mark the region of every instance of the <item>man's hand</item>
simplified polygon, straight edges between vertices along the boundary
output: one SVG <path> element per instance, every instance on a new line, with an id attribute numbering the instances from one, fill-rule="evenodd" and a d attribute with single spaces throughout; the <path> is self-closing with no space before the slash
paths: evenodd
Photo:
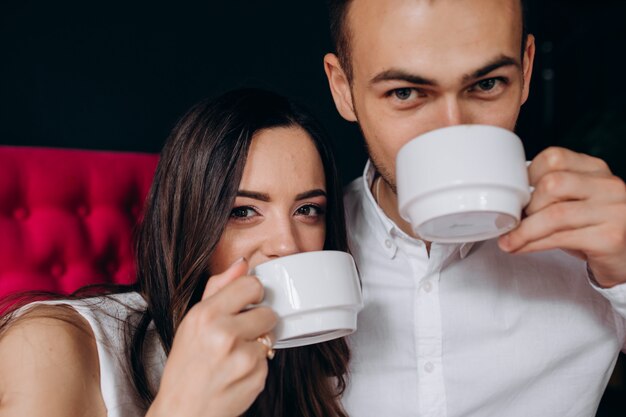
<path id="1" fill-rule="evenodd" d="M 560 248 L 587 261 L 598 284 L 607 288 L 626 282 L 626 186 L 620 178 L 613 175 L 605 162 L 600 159 L 561 148 L 551 147 L 536 156 L 529 167 L 529 182 L 535 189 L 530 202 L 525 209 L 526 216 L 516 229 L 500 237 L 499 244 L 502 250 L 513 253 L 521 253 Z"/>

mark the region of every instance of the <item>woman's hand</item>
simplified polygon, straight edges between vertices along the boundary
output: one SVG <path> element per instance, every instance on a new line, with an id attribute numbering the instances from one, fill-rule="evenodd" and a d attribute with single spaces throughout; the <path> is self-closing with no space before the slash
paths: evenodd
<path id="1" fill-rule="evenodd" d="M 271 332 L 277 321 L 275 313 L 269 308 L 261 307 L 245 310 L 248 305 L 259 303 L 263 298 L 263 287 L 257 278 L 245 275 L 248 270 L 248 263 L 243 259 L 234 263 L 223 273 L 210 278 L 205 289 L 202 300 L 191 309 L 182 321 L 176 333 L 171 351 L 167 361 L 158 393 L 147 415 L 151 417 L 170 416 L 190 417 L 227 416 L 239 416 L 248 409 L 264 387 L 268 371 L 267 348 L 256 339 Z"/>

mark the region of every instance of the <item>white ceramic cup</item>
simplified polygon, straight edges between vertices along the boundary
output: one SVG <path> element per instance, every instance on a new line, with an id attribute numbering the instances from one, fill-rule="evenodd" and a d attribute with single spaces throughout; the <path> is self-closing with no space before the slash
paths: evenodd
<path id="1" fill-rule="evenodd" d="M 480 241 L 496 237 L 513 229 L 518 225 L 523 207 L 529 202 L 530 198 L 526 158 L 521 140 L 511 131 L 498 127 L 482 125 L 457 125 L 427 132 L 410 141 L 401 148 L 396 158 L 396 174 L 399 214 L 410 223 L 415 233 L 424 240 L 443 243 L 454 243 Z"/>
<path id="2" fill-rule="evenodd" d="M 363 306 L 360 282 L 354 261 L 350 254 L 338 251 L 314 251 L 285 256 L 258 265 L 250 272 L 259 278 L 265 289 L 264 301 L 260 304 L 271 307 L 277 314 L 279 319 L 274 331 L 276 338 L 274 348 L 286 348 L 307 345 L 327 341 L 351 334 L 356 330 L 357 314 Z"/>

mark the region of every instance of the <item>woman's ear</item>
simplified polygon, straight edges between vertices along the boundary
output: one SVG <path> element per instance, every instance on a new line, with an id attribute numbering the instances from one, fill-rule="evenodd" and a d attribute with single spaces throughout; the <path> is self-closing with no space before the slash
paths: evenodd
<path id="1" fill-rule="evenodd" d="M 331 93 L 337 109 L 343 118 L 349 121 L 356 122 L 357 120 L 353 105 L 352 94 L 349 81 L 339 61 L 338 57 L 335 54 L 329 53 L 324 56 L 324 67 L 328 80 Z"/>

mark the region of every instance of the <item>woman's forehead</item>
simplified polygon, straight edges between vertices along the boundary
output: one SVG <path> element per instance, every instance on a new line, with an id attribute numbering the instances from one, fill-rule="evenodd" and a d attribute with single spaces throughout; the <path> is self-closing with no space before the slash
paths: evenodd
<path id="1" fill-rule="evenodd" d="M 263 191 L 279 191 L 283 189 L 298 193 L 305 189 L 320 188 L 325 190 L 325 177 L 323 165 L 318 151 L 309 134 L 302 128 L 297 126 L 264 129 L 254 135 L 249 151 L 241 182 L 239 188 L 248 190 Z"/>

